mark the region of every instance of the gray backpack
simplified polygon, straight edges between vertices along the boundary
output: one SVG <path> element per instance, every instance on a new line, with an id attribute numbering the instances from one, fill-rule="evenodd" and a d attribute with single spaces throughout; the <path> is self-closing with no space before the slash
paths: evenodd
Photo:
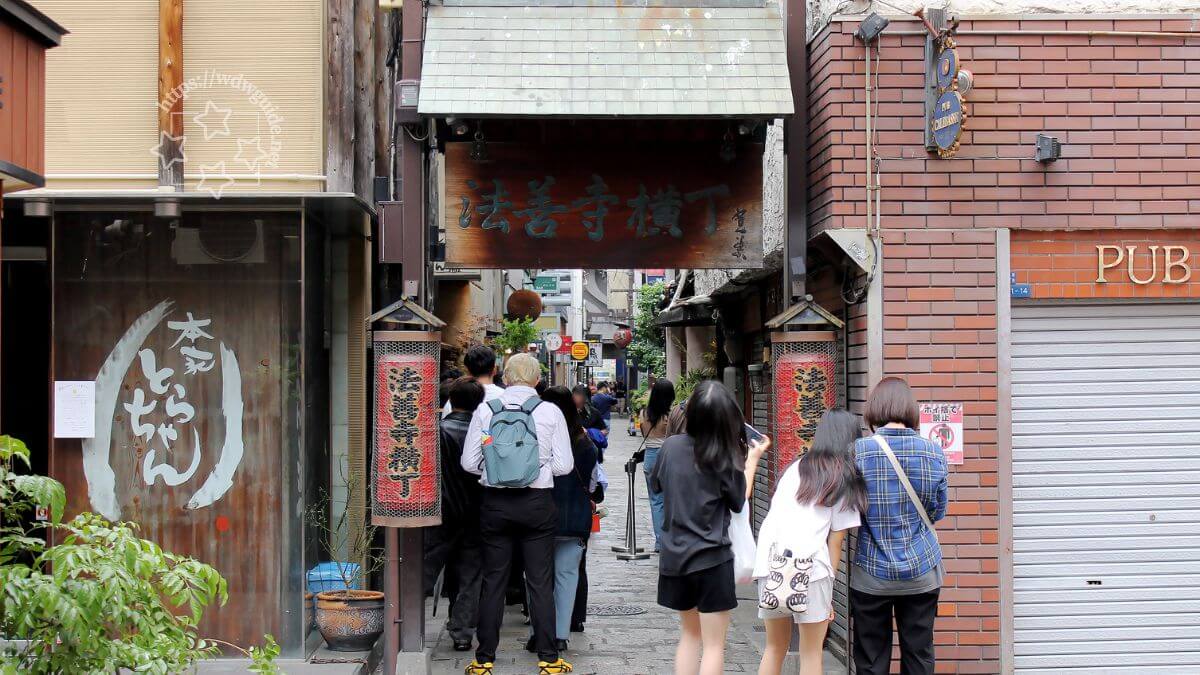
<path id="1" fill-rule="evenodd" d="M 508 407 L 499 399 L 489 400 L 488 404 L 493 414 L 488 431 L 489 437 L 484 439 L 482 450 L 487 483 L 495 487 L 521 488 L 530 486 L 540 474 L 540 453 L 535 421 L 532 416 L 533 411 L 542 401 L 538 396 L 532 396 L 519 407 Z"/>

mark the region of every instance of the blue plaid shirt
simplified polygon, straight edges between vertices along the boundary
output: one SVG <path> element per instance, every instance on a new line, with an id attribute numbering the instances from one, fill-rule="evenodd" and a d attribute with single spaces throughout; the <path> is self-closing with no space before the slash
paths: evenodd
<path id="1" fill-rule="evenodd" d="M 941 552 L 935 533 L 926 528 L 885 453 L 872 438 L 858 439 L 855 446 L 856 462 L 868 484 L 869 502 L 859 534 L 855 564 L 876 578 L 891 580 L 906 580 L 916 578 L 933 570 L 941 560 Z M 945 456 L 940 447 L 910 429 L 882 428 L 876 431 L 884 437 L 895 454 L 922 502 L 931 521 L 937 522 L 945 516 L 947 500 L 947 468 Z"/>

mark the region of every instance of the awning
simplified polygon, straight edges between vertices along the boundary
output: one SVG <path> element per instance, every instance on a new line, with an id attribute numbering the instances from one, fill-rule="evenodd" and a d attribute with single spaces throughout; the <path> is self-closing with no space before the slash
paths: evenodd
<path id="1" fill-rule="evenodd" d="M 793 114 L 782 21 L 778 5 L 769 1 L 766 6 L 701 8 L 610 6 L 433 6 L 429 8 L 418 112 L 429 115 L 450 116 L 611 117 L 777 117 Z"/>
<path id="2" fill-rule="evenodd" d="M 657 317 L 656 324 L 663 327 L 708 326 L 715 325 L 714 312 L 714 304 L 709 296 L 694 296 L 675 301 Z"/>

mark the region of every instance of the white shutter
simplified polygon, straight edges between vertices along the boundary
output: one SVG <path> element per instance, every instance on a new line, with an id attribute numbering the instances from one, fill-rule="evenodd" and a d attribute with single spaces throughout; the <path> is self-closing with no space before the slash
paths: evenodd
<path id="1" fill-rule="evenodd" d="M 1142 303 L 1014 305 L 1012 315 L 1014 643 L 1015 669 L 1021 672 L 1200 672 L 1200 303 Z"/>

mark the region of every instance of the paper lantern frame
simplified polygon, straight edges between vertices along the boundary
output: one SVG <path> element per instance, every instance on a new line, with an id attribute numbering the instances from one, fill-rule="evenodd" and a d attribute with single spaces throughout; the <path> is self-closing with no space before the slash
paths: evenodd
<path id="1" fill-rule="evenodd" d="M 769 464 L 769 476 L 772 487 L 786 468 L 807 450 L 821 416 L 827 409 L 845 405 L 844 395 L 845 387 L 843 348 L 839 333 L 834 331 L 800 331 L 771 334 L 771 400 L 773 443 Z"/>
<path id="2" fill-rule="evenodd" d="M 423 527 L 441 524 L 441 479 L 438 392 L 440 369 L 441 332 L 416 331 L 375 331 L 373 335 L 374 355 L 374 373 L 373 448 L 371 464 L 372 504 L 372 525 L 391 527 Z"/>

